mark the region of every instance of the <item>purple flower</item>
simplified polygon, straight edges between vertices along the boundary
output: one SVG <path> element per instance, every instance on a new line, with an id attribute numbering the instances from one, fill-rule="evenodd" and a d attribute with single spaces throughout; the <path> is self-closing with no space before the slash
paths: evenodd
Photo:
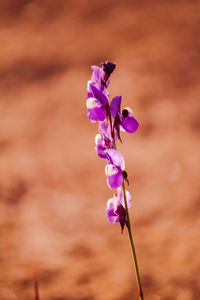
<path id="1" fill-rule="evenodd" d="M 102 64 L 102 68 L 100 68 L 96 66 L 92 66 L 92 76 L 90 81 L 88 81 L 87 92 L 87 100 L 86 104 L 88 111 L 88 118 L 89 118 L 91 122 L 101 121 L 105 120 L 105 119 L 107 115 L 107 110 L 106 108 L 108 105 L 109 94 L 107 88 L 109 84 L 109 80 L 110 74 L 114 71 L 115 67 L 115 65 L 109 62 L 106 62 Z"/>
<path id="2" fill-rule="evenodd" d="M 102 121 L 104 122 L 99 122 L 99 133 L 96 135 L 95 140 L 97 154 L 102 158 L 107 158 L 108 156 L 106 150 L 114 148 L 112 136 L 111 138 L 111 133 L 110 124 L 106 121 Z M 117 134 L 115 134 L 115 141 L 117 138 Z"/>
<path id="3" fill-rule="evenodd" d="M 114 127 L 117 131 L 120 139 L 119 132 L 121 128 L 127 132 L 130 133 L 134 133 L 138 128 L 139 124 L 135 118 L 133 116 L 133 111 L 128 107 L 124 108 L 121 114 L 121 108 L 120 110 L 121 104 L 121 96 L 117 96 L 113 98 L 110 105 L 110 109 L 111 115 L 114 120 Z"/>
<path id="4" fill-rule="evenodd" d="M 117 195 L 119 200 L 123 207 L 125 207 L 124 198 L 123 192 L 121 187 L 117 189 L 118 194 Z M 132 204 L 132 198 L 130 193 L 126 190 L 125 191 L 127 203 L 128 209 Z"/>
<path id="5" fill-rule="evenodd" d="M 96 82 L 99 84 L 101 84 L 103 77 L 104 73 L 103 69 L 97 66 L 93 66 L 91 67 L 92 71 L 92 74 L 91 81 Z"/>
<path id="6" fill-rule="evenodd" d="M 92 74 L 91 79 L 92 80 L 88 81 L 88 97 L 91 97 L 91 92 L 89 86 L 91 83 L 95 85 L 98 90 L 99 90 L 108 97 L 109 95 L 107 88 L 110 82 L 109 78 L 111 73 L 107 74 L 104 70 L 104 67 L 101 68 L 97 66 L 92 66 L 91 68 L 92 70 Z M 106 64 L 107 63 L 103 63 L 102 65 Z"/>
<path id="7" fill-rule="evenodd" d="M 102 84 L 102 78 L 103 74 L 102 69 L 98 68 L 100 67 L 93 66 L 92 68 L 95 68 L 95 72 L 94 69 L 93 69 L 93 73 L 91 78 L 92 79 L 88 81 L 87 86 L 87 98 L 92 97 L 93 94 L 90 87 L 91 83 L 94 86 L 103 94 L 108 98 L 109 98 L 109 93 L 107 89 L 109 83 L 109 79 L 106 86 Z"/>
<path id="8" fill-rule="evenodd" d="M 109 199 L 107 203 L 106 214 L 107 218 L 110 223 L 110 224 L 114 224 L 115 222 L 119 222 L 123 232 L 124 224 L 126 224 L 126 213 L 125 209 L 124 198 L 123 193 L 121 187 L 117 189 L 117 194 L 115 194 L 113 198 Z M 125 190 L 127 202 L 128 209 L 131 206 L 132 202 L 131 196 L 129 192 L 126 190 Z"/>
<path id="9" fill-rule="evenodd" d="M 108 121 L 102 121 L 104 122 L 99 122 L 99 132 L 101 135 L 101 136 L 106 138 L 105 143 L 108 147 L 108 148 L 112 148 L 110 146 L 112 143 L 112 139 L 110 125 Z"/>
<path id="10" fill-rule="evenodd" d="M 125 167 L 125 163 L 123 155 L 118 151 L 114 149 L 109 149 L 106 151 L 108 163 L 105 168 L 105 173 L 107 177 L 107 182 L 108 186 L 112 189 L 115 189 L 121 186 L 123 182 L 123 171 Z"/>
<path id="11" fill-rule="evenodd" d="M 93 82 L 90 82 L 88 85 L 90 93 L 89 91 L 88 96 L 86 104 L 88 111 L 88 118 L 93 122 L 100 121 L 104 121 L 107 115 L 106 108 L 106 107 L 108 103 L 108 99 L 105 94 L 104 94 L 99 90 L 98 89 Z"/>
<path id="12" fill-rule="evenodd" d="M 99 157 L 103 158 L 107 158 L 107 154 L 104 152 L 108 149 L 107 148 L 105 144 L 104 138 L 102 137 L 100 133 L 98 133 L 95 137 L 95 142 L 96 146 L 95 148 L 97 153 Z"/>
<path id="13" fill-rule="evenodd" d="M 124 108 L 121 112 L 121 96 L 114 97 L 109 104 L 109 93 L 107 89 L 110 82 L 110 76 L 115 69 L 116 65 L 108 61 L 101 64 L 101 68 L 97 66 L 92 66 L 92 73 L 91 80 L 88 81 L 87 90 L 87 99 L 86 104 L 88 111 L 88 117 L 91 122 L 99 121 L 99 132 L 95 138 L 95 148 L 98 156 L 107 160 L 107 164 L 105 167 L 105 172 L 107 179 L 107 183 L 110 189 L 118 189 L 113 198 L 109 199 L 107 203 L 106 214 L 108 220 L 112 225 L 116 222 L 120 223 L 122 231 L 123 233 L 124 225 L 129 226 L 127 219 L 127 215 L 125 203 L 126 198 L 128 208 L 131 206 L 132 200 L 130 193 L 126 190 L 124 190 L 124 185 L 125 183 L 129 184 L 127 172 L 125 170 L 125 163 L 123 155 L 116 149 L 116 141 L 118 137 L 121 142 L 120 131 L 125 131 L 129 133 L 132 133 L 136 131 L 139 125 L 133 115 L 133 111 L 128 107 Z"/>

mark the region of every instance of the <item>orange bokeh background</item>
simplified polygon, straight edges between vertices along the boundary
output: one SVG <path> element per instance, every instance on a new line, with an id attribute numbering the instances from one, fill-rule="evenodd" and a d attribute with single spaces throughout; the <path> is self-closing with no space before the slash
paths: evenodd
<path id="1" fill-rule="evenodd" d="M 144 291 L 145 300 L 187 300 L 200 299 L 199 218 L 200 201 L 199 196 L 199 160 L 200 156 L 199 137 L 200 132 L 199 73 L 200 43 L 199 39 L 200 1 L 115 0 L 89 1 L 58 0 L 54 1 L 0 0 L 0 222 L 0 300 L 21 300 L 34 299 L 34 279 L 38 281 L 40 300 L 120 300 L 139 299 L 127 233 L 120 235 L 120 226 L 108 224 L 105 215 L 105 206 L 112 193 L 107 186 L 104 171 L 105 162 L 97 157 L 94 148 L 94 137 L 97 132 L 97 125 L 89 122 L 86 109 L 86 84 L 91 75 L 90 66 L 109 60 L 118 64 L 112 76 L 109 89 L 111 97 L 122 95 L 123 106 L 130 106 L 140 124 L 139 130 L 134 135 L 122 134 L 123 144 L 117 147 L 124 154 L 130 183 L 129 189 L 134 201 L 130 211 L 134 237 Z"/>

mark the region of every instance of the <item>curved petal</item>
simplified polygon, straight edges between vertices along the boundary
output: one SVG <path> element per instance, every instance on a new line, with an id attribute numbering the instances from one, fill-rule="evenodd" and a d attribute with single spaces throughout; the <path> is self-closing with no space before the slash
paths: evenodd
<path id="1" fill-rule="evenodd" d="M 96 146 L 95 149 L 99 157 L 103 158 L 107 158 L 107 153 L 105 153 L 106 148 L 103 144 L 103 140 L 101 135 L 99 132 L 95 137 L 95 142 Z"/>
<path id="2" fill-rule="evenodd" d="M 114 224 L 116 222 L 117 218 L 117 217 L 114 212 L 115 211 L 112 211 L 106 208 L 106 214 L 107 218 L 110 223 L 110 224 Z"/>
<path id="3" fill-rule="evenodd" d="M 103 77 L 103 72 L 102 68 L 96 66 L 92 66 L 91 68 L 93 73 L 92 74 L 91 80 L 94 81 L 100 82 L 100 84 Z"/>
<path id="4" fill-rule="evenodd" d="M 96 147 L 96 151 L 99 157 L 106 159 L 107 157 L 107 153 L 105 152 L 106 148 L 102 145 L 97 145 Z"/>
<path id="5" fill-rule="evenodd" d="M 90 121 L 94 122 L 92 121 L 101 121 L 105 120 L 106 116 L 106 112 L 105 108 L 101 107 L 96 107 L 92 109 L 89 109 L 88 112 L 88 119 L 89 117 Z"/>
<path id="6" fill-rule="evenodd" d="M 90 98 L 94 97 L 93 96 L 93 93 L 91 92 L 87 92 L 87 99 Z"/>
<path id="7" fill-rule="evenodd" d="M 121 101 L 121 96 L 117 96 L 113 98 L 110 104 L 110 109 L 111 115 L 113 119 L 116 117 L 117 113 L 120 113 Z"/>
<path id="8" fill-rule="evenodd" d="M 93 86 L 99 91 L 108 99 L 109 99 L 109 93 L 107 89 L 108 88 L 106 88 L 103 86 L 101 80 L 100 82 L 96 81 L 89 80 L 87 84 L 87 91 L 88 93 L 87 98 L 90 97 L 94 97 L 94 93 L 92 91 L 91 86 Z"/>
<path id="9" fill-rule="evenodd" d="M 112 141 L 112 137 L 111 132 L 110 123 L 105 120 L 104 122 L 100 122 L 99 125 L 99 131 L 102 135 L 106 137 L 111 141 Z M 116 142 L 118 136 L 116 130 L 114 132 L 114 138 Z"/>
<path id="10" fill-rule="evenodd" d="M 89 97 L 91 98 L 88 98 L 86 102 L 86 106 L 88 110 L 91 109 L 97 108 L 98 106 L 98 108 L 102 107 L 101 102 L 97 99 L 93 97 Z"/>
<path id="11" fill-rule="evenodd" d="M 110 224 L 114 224 L 115 223 L 117 218 L 117 214 L 115 212 L 114 198 L 110 198 L 112 199 L 109 199 L 107 203 L 106 214 L 107 218 L 110 223 Z"/>
<path id="12" fill-rule="evenodd" d="M 127 118 L 123 118 L 121 125 L 123 127 L 125 131 L 129 133 L 133 133 L 138 129 L 139 125 L 139 124 L 135 118 L 133 117 L 125 117 Z"/>
<path id="13" fill-rule="evenodd" d="M 103 135 L 104 135 L 111 140 L 112 139 L 111 135 L 110 124 L 108 122 L 104 121 L 105 122 L 100 122 L 99 125 L 99 132 Z"/>
<path id="14" fill-rule="evenodd" d="M 112 176 L 118 173 L 119 171 L 118 167 L 114 166 L 116 165 L 111 164 L 107 164 L 105 168 L 105 172 L 106 176 Z"/>
<path id="15" fill-rule="evenodd" d="M 96 133 L 95 140 L 95 144 L 98 145 L 102 145 L 103 141 L 100 133 L 98 133 L 97 135 Z"/>
<path id="16" fill-rule="evenodd" d="M 89 80 L 87 83 L 87 92 L 91 93 L 91 90 L 90 85 L 94 82 L 90 80 Z"/>
<path id="17" fill-rule="evenodd" d="M 121 186 L 123 182 L 123 178 L 121 170 L 115 166 L 111 164 L 107 164 L 105 168 L 105 172 L 107 177 L 107 182 L 108 186 L 112 189 L 115 189 Z"/>
<path id="18" fill-rule="evenodd" d="M 105 95 L 105 94 L 101 92 L 98 88 L 96 88 L 94 83 L 93 82 L 89 84 L 92 94 L 93 92 L 94 97 L 98 99 L 104 107 L 108 102 L 108 98 Z"/>
<path id="19" fill-rule="evenodd" d="M 117 193 L 117 195 L 118 199 L 124 208 L 125 208 L 124 197 L 123 192 L 121 187 L 119 187 Z M 132 198 L 130 193 L 126 190 L 125 189 L 127 203 L 128 209 L 132 204 Z"/>
<path id="20" fill-rule="evenodd" d="M 110 158 L 109 162 L 116 166 L 121 168 L 123 170 L 125 167 L 125 163 L 123 155 L 117 150 L 113 149 L 108 149 L 107 152 Z"/>
<path id="21" fill-rule="evenodd" d="M 96 66 L 92 66 L 91 68 L 93 73 L 91 79 L 93 81 L 97 83 L 98 85 L 98 89 L 104 93 L 106 96 L 105 86 L 106 88 L 107 88 L 110 82 L 110 81 L 108 78 L 105 83 L 106 86 L 103 85 L 102 82 L 102 80 L 105 80 L 104 76 L 104 72 L 102 68 Z"/>

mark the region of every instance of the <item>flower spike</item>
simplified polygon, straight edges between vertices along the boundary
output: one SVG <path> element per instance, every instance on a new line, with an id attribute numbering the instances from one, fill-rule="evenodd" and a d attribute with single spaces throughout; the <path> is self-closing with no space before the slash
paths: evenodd
<path id="1" fill-rule="evenodd" d="M 113 197 L 107 201 L 106 212 L 106 216 L 110 224 L 120 223 L 121 229 L 122 234 L 125 227 L 128 231 L 135 268 L 140 300 L 144 299 L 139 273 L 136 255 L 132 235 L 128 208 L 129 209 L 132 203 L 132 198 L 129 192 L 125 188 L 125 183 L 129 185 L 128 176 L 127 172 L 125 170 L 125 161 L 123 155 L 116 148 L 117 139 L 121 140 L 120 131 L 131 133 L 133 133 L 138 129 L 139 125 L 138 121 L 134 118 L 132 110 L 128 107 L 126 107 L 121 111 L 122 96 L 117 96 L 112 99 L 111 103 L 109 103 L 109 93 L 107 89 L 110 82 L 110 77 L 117 65 L 107 61 L 101 64 L 101 68 L 97 66 L 92 66 L 92 73 L 91 80 L 88 81 L 87 90 L 87 99 L 86 104 L 88 111 L 88 117 L 91 122 L 99 122 L 99 132 L 95 138 L 95 148 L 97 153 L 100 158 L 106 159 L 107 163 L 105 167 L 105 172 L 109 188 L 116 190 Z"/>

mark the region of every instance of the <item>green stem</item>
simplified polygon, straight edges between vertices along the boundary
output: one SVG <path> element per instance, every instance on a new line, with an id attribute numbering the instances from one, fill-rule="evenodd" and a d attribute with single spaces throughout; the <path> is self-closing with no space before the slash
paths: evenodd
<path id="1" fill-rule="evenodd" d="M 126 210 L 127 222 L 126 226 L 127 225 L 129 237 L 130 242 L 132 251 L 133 259 L 136 275 L 137 282 L 139 293 L 140 300 L 144 300 L 144 299 L 141 282 L 140 278 L 139 271 L 136 254 L 132 236 L 130 221 L 127 202 L 126 196 L 125 189 L 124 181 L 122 185 L 125 207 Z M 115 138 L 114 130 L 114 126 L 112 126 L 112 122 L 110 110 L 109 105 L 107 105 L 107 113 L 109 120 L 110 125 L 111 133 L 114 149 L 116 149 Z"/>
<path id="2" fill-rule="evenodd" d="M 126 196 L 125 189 L 124 181 L 122 185 L 122 186 L 124 198 L 125 207 L 126 211 L 127 221 L 127 225 L 129 237 L 130 242 L 132 251 L 133 259 L 136 275 L 137 282 L 139 293 L 140 300 L 143 300 L 144 298 L 142 288 L 139 272 L 139 270 L 137 260 L 135 249 L 132 236 L 130 221 L 127 202 Z"/>

